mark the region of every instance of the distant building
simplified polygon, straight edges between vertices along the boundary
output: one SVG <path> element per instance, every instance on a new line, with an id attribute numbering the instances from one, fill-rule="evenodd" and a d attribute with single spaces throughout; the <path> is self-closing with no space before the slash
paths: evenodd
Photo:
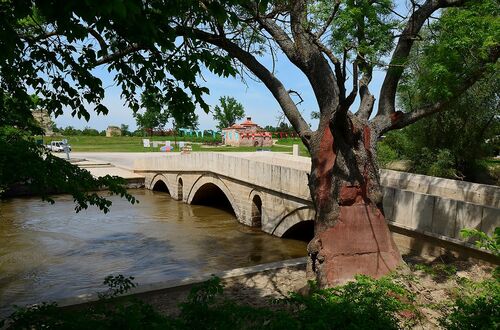
<path id="1" fill-rule="evenodd" d="M 223 143 L 227 145 L 236 146 L 270 147 L 273 144 L 272 139 L 272 134 L 264 130 L 259 126 L 255 123 L 251 121 L 251 117 L 247 117 L 245 121 L 240 124 L 235 124 L 230 127 L 226 128 L 222 130 L 222 135 Z"/>
<path id="2" fill-rule="evenodd" d="M 32 113 L 33 117 L 38 124 L 43 130 L 45 136 L 53 136 L 54 134 L 52 128 L 54 124 L 47 110 L 38 109 L 37 110 L 33 110 Z"/>
<path id="3" fill-rule="evenodd" d="M 106 137 L 119 136 L 123 135 L 122 134 L 122 132 L 120 128 L 116 126 L 108 126 L 106 130 Z"/>

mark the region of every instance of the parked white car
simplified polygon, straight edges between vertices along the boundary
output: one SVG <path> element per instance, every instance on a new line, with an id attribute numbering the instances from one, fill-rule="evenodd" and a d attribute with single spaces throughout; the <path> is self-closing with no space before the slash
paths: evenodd
<path id="1" fill-rule="evenodd" d="M 50 144 L 46 145 L 46 148 L 51 151 L 54 152 L 64 152 L 64 145 L 63 141 L 52 141 Z M 69 151 L 71 151 L 71 146 L 69 145 L 67 145 Z"/>

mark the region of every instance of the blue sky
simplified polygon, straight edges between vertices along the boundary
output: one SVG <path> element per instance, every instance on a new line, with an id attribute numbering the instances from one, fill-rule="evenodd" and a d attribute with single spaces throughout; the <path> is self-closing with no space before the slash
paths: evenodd
<path id="1" fill-rule="evenodd" d="M 278 124 L 278 118 L 282 112 L 276 100 L 263 84 L 250 79 L 246 79 L 246 85 L 238 78 L 222 78 L 212 74 L 207 69 L 202 73 L 205 80 L 204 85 L 210 89 L 210 94 L 205 97 L 205 101 L 210 105 L 211 109 L 218 103 L 218 99 L 222 96 L 232 96 L 244 105 L 246 115 L 252 117 L 252 120 L 262 126 Z M 105 116 L 99 116 L 91 111 L 91 118 L 89 122 L 71 116 L 69 111 L 55 119 L 55 123 L 59 126 L 72 126 L 78 128 L 88 126 L 101 130 L 105 129 L 109 125 L 119 126 L 121 124 L 129 125 L 131 130 L 136 130 L 136 123 L 131 111 L 120 98 L 120 89 L 113 85 L 112 75 L 103 67 L 96 71 L 106 87 L 106 95 L 103 103 L 108 107 L 109 113 Z M 298 107 L 307 122 L 312 124 L 314 130 L 317 125 L 317 121 L 311 120 L 310 115 L 312 111 L 317 111 L 317 104 L 307 78 L 282 54 L 278 53 L 275 70 L 276 76 L 280 79 L 287 89 L 291 89 L 300 93 L 304 101 Z M 385 73 L 380 69 L 375 69 L 370 87 L 371 93 L 377 98 Z M 199 129 L 215 129 L 216 123 L 213 119 L 211 114 L 207 114 L 198 108 L 199 124 Z M 408 14 L 408 7 L 405 0 L 395 1 L 397 11 L 403 14 Z M 267 55 L 259 59 L 269 70 L 272 66 L 271 57 Z M 359 104 L 358 98 L 350 109 L 356 110 Z M 346 84 L 349 93 L 352 84 L 349 80 Z M 377 102 L 376 100 L 374 114 L 376 111 Z M 172 127 L 171 122 L 167 127 Z M 298 98 L 293 96 L 299 102 Z"/>
<path id="2" fill-rule="evenodd" d="M 276 125 L 282 112 L 277 102 L 272 95 L 262 83 L 246 77 L 246 85 L 238 78 L 222 78 L 215 75 L 206 70 L 203 74 L 205 80 L 204 84 L 210 89 L 210 94 L 205 97 L 206 102 L 210 105 L 211 109 L 218 103 L 218 99 L 222 96 L 232 96 L 244 105 L 246 115 L 251 116 L 253 121 L 262 126 L 271 125 Z M 58 126 L 72 126 L 78 128 L 88 126 L 101 130 L 105 129 L 108 125 L 128 124 L 132 130 L 136 129 L 136 124 L 130 109 L 124 103 L 120 96 L 120 88 L 112 85 L 112 75 L 103 68 L 97 71 L 97 75 L 103 80 L 103 84 L 106 88 L 106 95 L 103 103 L 108 107 L 109 111 L 108 115 L 98 115 L 91 111 L 91 118 L 88 122 L 83 119 L 72 117 L 69 110 L 54 120 Z M 304 100 L 299 106 L 306 121 L 312 124 L 313 128 L 317 126 L 317 121 L 311 120 L 310 115 L 312 111 L 317 111 L 317 104 L 307 78 L 282 54 L 277 57 L 275 74 L 284 84 L 286 88 L 299 92 Z M 216 125 L 211 114 L 207 114 L 198 108 L 199 124 L 199 129 L 214 129 Z M 377 95 L 383 78 L 383 72 L 376 71 L 371 86 L 372 94 Z M 261 61 L 270 68 L 271 64 L 269 59 L 265 57 Z M 357 103 L 353 105 L 353 109 L 357 109 Z M 299 101 L 298 97 L 293 96 L 294 100 Z M 350 81 L 347 88 L 350 89 Z"/>

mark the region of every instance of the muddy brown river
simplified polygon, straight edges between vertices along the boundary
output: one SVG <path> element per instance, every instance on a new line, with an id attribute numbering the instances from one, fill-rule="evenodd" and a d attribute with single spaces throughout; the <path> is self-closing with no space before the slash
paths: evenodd
<path id="1" fill-rule="evenodd" d="M 56 196 L 54 205 L 43 202 L 38 198 L 17 198 L 0 202 L 0 316 L 10 312 L 13 304 L 22 305 L 59 299 L 103 290 L 102 281 L 108 274 L 134 276 L 138 284 L 177 279 L 202 273 L 212 272 L 299 257 L 306 255 L 306 242 L 277 238 L 238 223 L 233 213 L 211 207 L 198 205 L 188 205 L 174 200 L 166 193 L 138 190 L 132 193 L 139 199 L 139 204 L 131 205 L 118 197 L 109 197 L 113 202 L 110 212 L 106 215 L 94 208 L 75 213 L 72 197 L 64 195 Z"/>

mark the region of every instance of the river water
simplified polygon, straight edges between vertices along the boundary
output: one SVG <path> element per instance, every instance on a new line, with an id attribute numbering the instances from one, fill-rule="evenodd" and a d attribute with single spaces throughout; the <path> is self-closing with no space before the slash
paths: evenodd
<path id="1" fill-rule="evenodd" d="M 13 304 L 23 305 L 105 290 L 101 284 L 105 276 L 112 274 L 121 274 L 134 277 L 139 284 L 162 281 L 258 264 L 299 257 L 306 255 L 306 242 L 277 238 L 238 223 L 234 215 L 226 211 L 206 206 L 185 204 L 174 200 L 166 193 L 136 190 L 134 194 L 141 203 L 132 205 L 116 196 L 109 197 L 113 202 L 110 212 L 105 215 L 94 207 L 75 214 L 72 197 L 65 195 L 56 196 L 54 206 L 37 198 L 18 198 L 0 202 L 0 315 L 9 312 Z"/>

